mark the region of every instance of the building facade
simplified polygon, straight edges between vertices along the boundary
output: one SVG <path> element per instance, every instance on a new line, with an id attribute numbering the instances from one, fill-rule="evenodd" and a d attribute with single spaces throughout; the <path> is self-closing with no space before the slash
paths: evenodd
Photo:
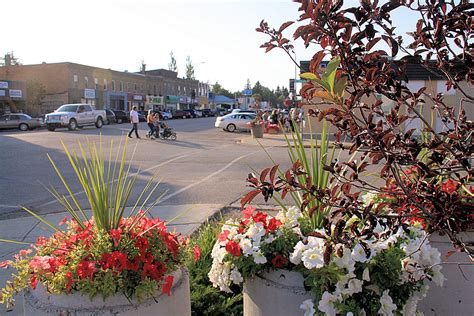
<path id="1" fill-rule="evenodd" d="M 178 78 L 177 73 L 163 69 L 144 71 L 137 73 L 125 71 L 124 72 L 66 62 L 64 63 L 45 63 L 34 65 L 15 65 L 0 67 L 0 81 L 9 82 L 19 81 L 39 83 L 44 89 L 44 93 L 41 102 L 38 106 L 42 114 L 49 113 L 63 104 L 70 103 L 86 103 L 94 105 L 97 109 L 118 109 L 128 111 L 132 106 L 136 106 L 141 110 L 156 108 L 165 109 L 183 109 L 201 107 L 205 102 L 199 102 L 209 91 L 209 85 L 193 80 Z"/>
<path id="2" fill-rule="evenodd" d="M 0 80 L 0 115 L 7 113 L 24 112 L 24 109 L 26 109 L 26 82 L 22 81 L 14 81 Z"/>

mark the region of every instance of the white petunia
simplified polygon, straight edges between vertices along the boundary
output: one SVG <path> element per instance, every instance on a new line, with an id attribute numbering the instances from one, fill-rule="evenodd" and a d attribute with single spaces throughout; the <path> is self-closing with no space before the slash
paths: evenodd
<path id="1" fill-rule="evenodd" d="M 419 299 L 417 296 L 413 296 L 408 299 L 403 307 L 402 314 L 405 315 L 409 316 L 412 315 L 416 315 L 417 310 L 417 306 Z"/>
<path id="2" fill-rule="evenodd" d="M 433 273 L 432 280 L 436 285 L 442 287 L 446 279 L 442 273 L 441 272 L 441 268 L 442 268 L 439 264 L 438 266 L 434 266 L 432 269 Z"/>
<path id="3" fill-rule="evenodd" d="M 240 272 L 235 268 L 231 271 L 230 275 L 230 279 L 233 283 L 238 285 L 242 283 L 243 282 L 243 278 Z"/>
<path id="4" fill-rule="evenodd" d="M 253 253 L 254 262 L 257 264 L 265 264 L 267 262 L 267 258 L 259 251 L 257 251 Z"/>
<path id="5" fill-rule="evenodd" d="M 334 260 L 337 266 L 347 269 L 349 273 L 352 273 L 355 269 L 355 262 L 352 256 L 351 250 L 347 248 L 343 248 L 343 256 L 341 257 L 335 257 Z"/>
<path id="6" fill-rule="evenodd" d="M 213 248 L 211 254 L 211 256 L 214 260 L 220 262 L 218 263 L 222 263 L 225 256 L 227 252 L 225 248 L 220 246 L 219 243 L 216 243 Z"/>
<path id="7" fill-rule="evenodd" d="M 255 242 L 261 243 L 260 242 L 261 238 L 265 235 L 266 231 L 266 230 L 264 227 L 263 223 L 258 222 L 253 225 L 250 226 L 246 233 L 246 236 L 250 238 Z"/>
<path id="8" fill-rule="evenodd" d="M 305 311 L 304 316 L 313 316 L 315 312 L 314 305 L 313 301 L 311 299 L 307 299 L 309 300 L 305 300 L 300 306 L 300 310 L 301 309 Z"/>
<path id="9" fill-rule="evenodd" d="M 327 316 L 336 316 L 336 309 L 334 305 L 334 302 L 338 301 L 338 296 L 332 294 L 326 291 L 325 291 L 322 296 L 321 300 L 319 301 L 318 308 L 321 311 Z"/>
<path id="10" fill-rule="evenodd" d="M 243 255 L 247 257 L 247 256 L 252 255 L 254 251 L 253 247 L 252 242 L 250 239 L 246 238 L 242 238 L 239 243 L 239 245 L 242 251 Z"/>
<path id="11" fill-rule="evenodd" d="M 345 294 L 347 294 L 352 295 L 352 294 L 361 292 L 362 290 L 363 281 L 354 278 L 354 279 L 349 280 L 349 281 L 347 285 L 347 289 L 345 290 Z"/>
<path id="12" fill-rule="evenodd" d="M 324 261 L 323 254 L 321 250 L 316 248 L 312 248 L 305 250 L 302 255 L 302 260 L 304 265 L 307 269 L 320 268 L 324 266 Z"/>
<path id="13" fill-rule="evenodd" d="M 366 267 L 363 272 L 362 277 L 363 280 L 366 281 L 370 281 L 370 278 L 369 269 Z"/>
<path id="14" fill-rule="evenodd" d="M 389 290 L 385 290 L 382 295 L 380 299 L 381 308 L 378 311 L 379 314 L 386 316 L 390 316 L 394 315 L 394 310 L 395 312 L 397 308 L 396 304 L 394 304 L 392 299 L 389 294 Z"/>
<path id="15" fill-rule="evenodd" d="M 302 254 L 306 249 L 306 245 L 301 241 L 299 241 L 294 247 L 294 249 L 289 258 L 291 263 L 297 265 L 301 263 L 301 258 Z"/>
<path id="16" fill-rule="evenodd" d="M 352 252 L 352 257 L 354 261 L 359 262 L 366 262 L 368 259 L 365 250 L 362 245 L 358 243 L 353 249 Z"/>

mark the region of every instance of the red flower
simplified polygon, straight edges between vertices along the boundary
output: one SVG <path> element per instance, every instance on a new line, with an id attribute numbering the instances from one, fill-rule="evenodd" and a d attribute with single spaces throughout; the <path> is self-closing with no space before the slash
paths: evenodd
<path id="1" fill-rule="evenodd" d="M 0 268 L 8 268 L 11 263 L 12 262 L 8 260 L 6 261 L 0 262 Z"/>
<path id="2" fill-rule="evenodd" d="M 119 243 L 121 239 L 122 233 L 122 229 L 118 228 L 120 229 L 114 229 L 110 230 L 110 235 L 112 238 L 115 247 L 118 247 Z"/>
<path id="3" fill-rule="evenodd" d="M 128 266 L 127 255 L 123 253 L 118 251 L 115 251 L 110 254 L 108 253 L 103 253 L 100 261 L 100 265 L 105 269 L 111 269 L 120 272 L 122 272 L 123 269 L 127 269 Z"/>
<path id="4" fill-rule="evenodd" d="M 89 277 L 92 279 L 93 274 L 95 271 L 95 266 L 96 262 L 94 261 L 88 261 L 84 260 L 80 262 L 77 267 L 77 271 L 76 271 L 80 279 L 84 279 L 88 277 Z"/>
<path id="5" fill-rule="evenodd" d="M 58 224 L 60 226 L 66 224 L 68 220 L 68 217 L 67 216 L 63 218 Z"/>
<path id="6" fill-rule="evenodd" d="M 457 191 L 457 189 L 458 183 L 451 179 L 449 179 L 446 181 L 447 182 L 442 184 L 442 190 L 447 193 L 450 194 L 451 194 Z"/>
<path id="7" fill-rule="evenodd" d="M 229 230 L 225 230 L 221 232 L 218 238 L 219 241 L 222 242 L 227 240 L 228 238 L 228 236 L 230 232 Z"/>
<path id="8" fill-rule="evenodd" d="M 142 278 L 148 277 L 148 276 L 157 281 L 160 281 L 162 278 L 167 269 L 166 270 L 166 266 L 162 263 L 158 262 L 154 264 L 150 262 L 145 262 L 142 273 Z"/>
<path id="9" fill-rule="evenodd" d="M 275 268 L 279 268 L 287 264 L 288 260 L 284 257 L 282 255 L 278 254 L 278 255 L 274 257 L 271 261 Z"/>
<path id="10" fill-rule="evenodd" d="M 259 222 L 264 224 L 265 227 L 266 225 L 266 221 L 267 215 L 261 212 L 257 212 L 252 218 L 253 218 L 254 222 Z"/>
<path id="11" fill-rule="evenodd" d="M 253 211 L 257 210 L 256 209 L 256 208 L 251 206 L 247 206 L 247 208 L 246 209 L 242 211 L 243 217 L 247 219 L 252 217 Z"/>
<path id="12" fill-rule="evenodd" d="M 69 292 L 73 283 L 72 274 L 69 270 L 65 275 L 67 279 L 66 288 Z"/>
<path id="13" fill-rule="evenodd" d="M 276 230 L 282 225 L 281 221 L 275 218 L 271 218 L 268 224 L 266 231 L 268 234 L 268 232 L 272 232 Z"/>
<path id="14" fill-rule="evenodd" d="M 226 246 L 226 251 L 233 255 L 233 256 L 238 257 L 240 256 L 240 252 L 241 250 L 239 244 L 235 242 L 231 241 L 229 241 Z"/>
<path id="15" fill-rule="evenodd" d="M 200 248 L 197 246 L 195 246 L 193 250 L 194 256 L 194 261 L 197 262 L 200 258 Z"/>
<path id="16" fill-rule="evenodd" d="M 43 236 L 39 236 L 41 237 L 38 237 L 36 242 L 36 246 L 42 246 L 46 243 L 47 239 Z"/>
<path id="17" fill-rule="evenodd" d="M 35 274 L 33 274 L 30 279 L 30 283 L 33 290 L 35 290 L 37 285 L 38 280 L 37 279 L 37 275 Z"/>
<path id="18" fill-rule="evenodd" d="M 172 275 L 165 277 L 165 281 L 163 285 L 162 292 L 164 294 L 168 294 L 169 297 L 170 295 L 170 294 L 173 282 L 174 277 Z"/>

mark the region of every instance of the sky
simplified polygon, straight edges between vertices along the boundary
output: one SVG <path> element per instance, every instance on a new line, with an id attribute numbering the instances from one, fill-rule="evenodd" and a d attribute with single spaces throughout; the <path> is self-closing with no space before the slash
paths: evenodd
<path id="1" fill-rule="evenodd" d="M 71 62 L 120 71 L 138 71 L 143 60 L 148 70 L 161 68 L 168 69 L 171 50 L 174 54 L 177 62 L 179 78 L 185 76 L 186 57 L 190 56 L 195 68 L 195 76 L 199 81 L 211 84 L 217 82 L 230 91 L 240 91 L 244 89 L 248 78 L 252 86 L 258 81 L 271 89 L 288 85 L 289 78 L 295 78 L 295 66 L 283 51 L 275 49 L 268 53 L 258 47 L 268 39 L 265 35 L 255 31 L 262 19 L 266 20 L 272 27 L 277 28 L 284 22 L 298 19 L 298 4 L 286 0 L 109 0 L 14 0 L 9 7 L 3 6 L 1 17 L 3 28 L 0 43 L 0 55 L 12 51 L 22 64 Z M 296 60 L 309 60 L 316 50 L 306 48 L 300 43 L 296 43 Z M 405 16 L 399 16 L 403 28 L 411 18 Z M 289 27 L 286 34 L 290 39 L 295 27 Z M 357 5 L 359 1 L 346 1 L 351 5 Z"/>

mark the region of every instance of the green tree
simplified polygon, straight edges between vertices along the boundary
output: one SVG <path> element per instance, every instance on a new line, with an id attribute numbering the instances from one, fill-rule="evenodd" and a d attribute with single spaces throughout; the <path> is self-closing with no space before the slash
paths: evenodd
<path id="1" fill-rule="evenodd" d="M 246 86 L 245 84 L 245 89 L 251 89 L 251 86 L 250 79 L 247 79 Z"/>
<path id="2" fill-rule="evenodd" d="M 33 116 L 37 116 L 41 114 L 41 105 L 46 93 L 44 86 L 40 82 L 32 80 L 26 81 L 26 112 Z"/>
<path id="3" fill-rule="evenodd" d="M 194 67 L 191 60 L 190 56 L 187 56 L 186 61 L 186 79 L 190 79 L 195 80 Z"/>
<path id="4" fill-rule="evenodd" d="M 17 65 L 21 65 L 21 63 L 17 60 L 19 59 L 14 56 L 14 52 L 13 51 L 5 54 L 3 58 L 0 58 L 0 66 L 8 66 Z"/>
<path id="5" fill-rule="evenodd" d="M 176 60 L 172 51 L 170 53 L 170 59 L 171 59 L 169 64 L 168 65 L 168 69 L 171 71 L 178 72 L 178 70 Z"/>

